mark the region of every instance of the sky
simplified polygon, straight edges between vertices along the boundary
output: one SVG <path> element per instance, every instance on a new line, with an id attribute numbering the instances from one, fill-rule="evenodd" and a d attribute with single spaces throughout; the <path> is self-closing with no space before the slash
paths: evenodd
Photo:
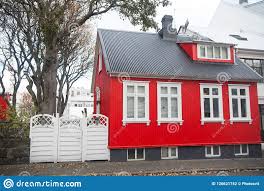
<path id="1" fill-rule="evenodd" d="M 172 5 L 167 7 L 159 7 L 157 11 L 157 15 L 155 19 L 160 28 L 162 18 L 165 14 L 172 15 L 174 19 L 173 23 L 174 27 L 178 28 L 185 23 L 187 18 L 189 20 L 190 26 L 207 27 L 217 7 L 221 0 L 171 0 Z M 130 23 L 128 19 L 122 20 L 117 12 L 110 11 L 99 18 L 93 20 L 91 23 L 94 28 L 94 34 L 96 34 L 97 27 L 98 28 L 110 29 L 123 30 L 136 31 L 140 31 L 140 26 L 134 26 Z M 91 84 L 91 80 L 92 76 L 91 73 L 85 78 L 83 78 L 76 82 L 75 87 L 84 87 L 90 90 Z M 27 83 L 22 83 L 20 88 L 20 92 L 25 92 Z M 238 4 L 239 0 L 224 0 L 230 3 Z M 249 0 L 250 4 L 259 0 Z M 11 84 L 7 78 L 6 83 Z M 154 31 L 155 30 L 149 30 Z"/>

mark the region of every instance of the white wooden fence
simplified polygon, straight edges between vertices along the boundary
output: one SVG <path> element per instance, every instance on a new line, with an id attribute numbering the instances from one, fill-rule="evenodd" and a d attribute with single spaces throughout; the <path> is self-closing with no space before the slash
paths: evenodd
<path id="1" fill-rule="evenodd" d="M 45 115 L 37 115 L 31 118 L 30 127 L 30 163 L 45 162 L 61 162 L 76 161 L 99 160 L 109 160 L 108 137 L 108 117 L 98 114 L 92 115 L 86 118 L 64 117 L 59 118 L 49 115 L 43 114 Z"/>

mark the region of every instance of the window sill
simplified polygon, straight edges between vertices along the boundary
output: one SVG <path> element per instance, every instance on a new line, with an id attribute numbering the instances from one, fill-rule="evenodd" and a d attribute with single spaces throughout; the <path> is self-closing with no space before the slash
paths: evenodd
<path id="1" fill-rule="evenodd" d="M 250 119 L 230 119 L 230 124 L 232 124 L 238 122 L 243 122 L 247 123 L 252 124 L 252 121 L 254 120 Z"/>
<path id="2" fill-rule="evenodd" d="M 157 122 L 159 127 L 161 125 L 159 124 L 166 123 L 173 123 L 182 125 L 183 124 L 183 120 L 171 120 L 167 119 L 169 120 L 158 120 Z"/>
<path id="3" fill-rule="evenodd" d="M 246 153 L 244 154 L 236 154 L 234 155 L 238 157 L 241 156 L 248 156 L 250 154 Z"/>
<path id="4" fill-rule="evenodd" d="M 204 157 L 209 158 L 217 158 L 221 156 L 222 155 L 207 155 Z"/>
<path id="5" fill-rule="evenodd" d="M 148 127 L 150 124 L 150 120 L 141 120 L 143 121 L 137 120 L 132 121 L 128 120 L 123 120 L 122 122 L 124 127 L 125 126 L 127 125 L 125 124 L 132 124 L 130 123 L 138 124 L 138 123 L 142 124 L 143 123 L 144 124 L 145 122 Z"/>
<path id="6" fill-rule="evenodd" d="M 221 119 L 210 119 L 212 120 L 208 119 L 202 119 L 201 121 L 201 125 L 204 125 L 206 123 L 219 123 L 224 124 L 225 120 Z"/>
<path id="7" fill-rule="evenodd" d="M 174 159 L 178 159 L 178 157 L 165 157 L 160 159 L 165 160 L 169 160 Z"/>

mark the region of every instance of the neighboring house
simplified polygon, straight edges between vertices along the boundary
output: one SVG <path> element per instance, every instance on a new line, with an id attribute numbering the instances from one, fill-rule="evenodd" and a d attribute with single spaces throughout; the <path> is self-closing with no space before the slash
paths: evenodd
<path id="1" fill-rule="evenodd" d="M 264 75 L 264 8 L 264 1 L 262 0 L 255 3 L 249 4 L 247 0 L 241 0 L 236 4 L 232 4 L 222 0 L 216 10 L 214 16 L 213 16 L 209 25 L 207 28 L 199 28 L 195 27 L 191 28 L 200 35 L 204 35 L 215 41 L 224 41 L 230 43 L 236 44 L 237 52 L 237 56 L 263 77 Z M 262 139 L 264 142 L 264 84 L 262 79 L 258 84 L 258 91 L 259 107 L 261 116 L 260 120 L 262 124 Z"/>
<path id="2" fill-rule="evenodd" d="M 162 20 L 162 30 L 158 33 L 133 32 L 98 29 L 95 63 L 92 86 L 95 96 L 94 100 L 95 106 L 95 112 L 100 113 L 109 117 L 109 137 L 110 161 L 175 159 L 230 158 L 241 157 L 261 157 L 260 119 L 258 107 L 257 82 L 263 78 L 237 58 L 234 49 L 234 44 L 230 43 L 211 41 L 207 37 L 197 40 L 185 35 L 177 35 L 172 28 L 172 16 L 164 16 Z M 221 80 L 226 73 L 233 77 L 229 82 Z"/>
<path id="3" fill-rule="evenodd" d="M 82 87 L 79 87 L 75 88 L 71 88 L 68 102 L 67 106 L 64 112 L 64 115 L 68 116 L 72 116 L 81 117 L 89 115 L 93 113 L 93 95 L 89 90 Z"/>

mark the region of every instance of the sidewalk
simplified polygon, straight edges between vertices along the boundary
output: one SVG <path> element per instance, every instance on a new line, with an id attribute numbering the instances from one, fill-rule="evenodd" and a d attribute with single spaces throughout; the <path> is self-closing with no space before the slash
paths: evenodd
<path id="1" fill-rule="evenodd" d="M 56 163 L 58 164 L 50 163 L 31 164 L 19 165 L 4 165 L 0 166 L 0 175 L 18 175 L 22 172 L 27 173 L 31 175 L 121 175 L 125 174 L 140 175 L 149 175 L 153 174 L 160 175 L 166 175 L 166 173 L 172 173 L 172 175 L 192 175 L 199 172 L 203 175 L 209 174 L 210 176 L 210 172 L 216 172 L 223 171 L 230 172 L 229 174 L 233 172 L 252 171 L 258 171 L 257 175 L 264 175 L 264 158 L 259 159 L 217 159 L 195 160 L 172 160 L 150 161 L 121 162 L 88 162 L 80 163 L 82 162 L 70 163 Z M 233 175 L 241 175 L 235 173 Z"/>

